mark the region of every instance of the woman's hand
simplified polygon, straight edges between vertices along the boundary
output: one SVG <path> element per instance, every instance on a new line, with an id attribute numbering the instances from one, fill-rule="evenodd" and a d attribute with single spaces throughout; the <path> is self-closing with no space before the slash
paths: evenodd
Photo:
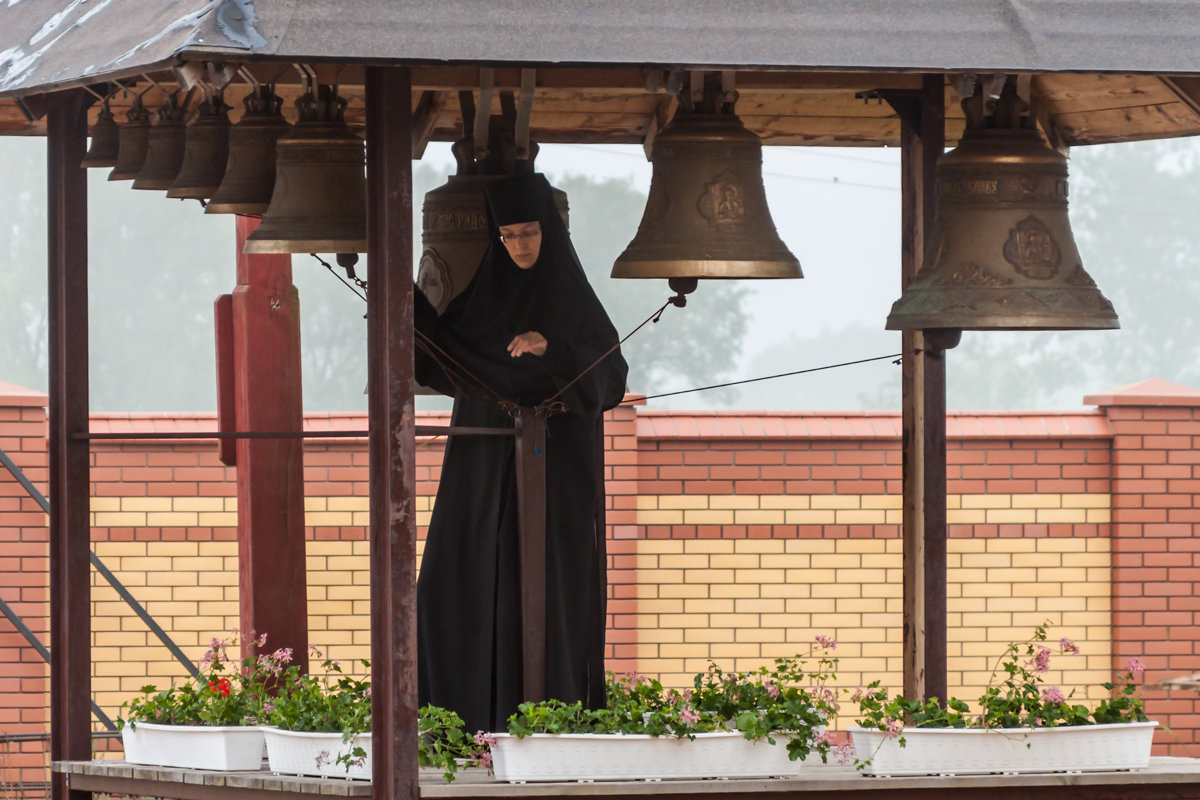
<path id="1" fill-rule="evenodd" d="M 512 357 L 518 357 L 527 353 L 537 356 L 543 356 L 547 349 L 548 342 L 541 334 L 535 331 L 529 331 L 514 337 L 506 349 Z"/>

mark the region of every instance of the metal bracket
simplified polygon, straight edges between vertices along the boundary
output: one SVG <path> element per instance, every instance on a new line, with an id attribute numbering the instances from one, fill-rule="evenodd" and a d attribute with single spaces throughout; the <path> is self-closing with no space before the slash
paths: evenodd
<path id="1" fill-rule="evenodd" d="M 520 160 L 528 160 L 530 156 L 530 123 L 534 99 L 536 80 L 536 70 L 531 68 L 522 68 L 521 73 L 521 83 L 515 123 L 515 134 L 516 158 Z"/>
<path id="2" fill-rule="evenodd" d="M 491 108 L 495 91 L 494 82 L 494 70 L 489 67 L 481 67 L 480 72 L 480 95 L 475 115 L 473 136 L 476 161 L 486 159 L 488 153 L 488 146 Z"/>

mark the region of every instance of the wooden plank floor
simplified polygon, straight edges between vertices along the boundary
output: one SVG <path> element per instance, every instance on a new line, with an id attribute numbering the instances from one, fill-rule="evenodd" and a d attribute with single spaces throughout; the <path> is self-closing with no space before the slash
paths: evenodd
<path id="1" fill-rule="evenodd" d="M 777 779 L 634 781 L 511 784 L 499 782 L 480 769 L 461 771 L 454 782 L 446 783 L 438 770 L 423 769 L 419 778 L 422 798 L 490 798 L 512 800 L 523 798 L 578 797 L 733 800 L 768 797 L 772 800 L 999 800 L 1031 800 L 1036 797 L 1064 800 L 1200 800 L 1200 759 L 1152 758 L 1150 768 L 1142 772 L 1064 773 L 1033 775 L 940 776 L 865 778 L 849 766 L 815 765 L 810 775 L 801 778 Z M 114 761 L 55 762 L 54 771 L 68 773 L 71 788 L 87 791 L 197 800 L 313 800 L 313 796 L 352 798 L 370 798 L 370 782 L 275 775 L 268 772 L 228 773 L 132 765 Z"/>

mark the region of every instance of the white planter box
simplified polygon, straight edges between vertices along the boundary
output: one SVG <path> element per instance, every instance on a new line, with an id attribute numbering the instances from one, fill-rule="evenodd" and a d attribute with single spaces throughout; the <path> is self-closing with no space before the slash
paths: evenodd
<path id="1" fill-rule="evenodd" d="M 902 731 L 907 745 L 901 748 L 898 739 L 887 739 L 882 730 L 850 728 L 857 759 L 871 762 L 862 772 L 867 775 L 886 776 L 919 775 L 948 775 L 1142 770 L 1148 766 L 1155 722 L 1046 728 L 986 729 L 906 728 Z"/>
<path id="2" fill-rule="evenodd" d="M 774 746 L 765 740 L 749 741 L 739 732 L 696 733 L 694 740 L 629 734 L 535 734 L 520 738 L 507 734 L 494 734 L 497 743 L 491 747 L 495 777 L 499 780 L 511 782 L 546 781 L 644 780 L 796 776 L 804 769 L 804 761 L 789 761 L 785 736 L 776 736 Z"/>
<path id="3" fill-rule="evenodd" d="M 270 772 L 283 774 L 371 780 L 372 774 L 371 758 L 372 741 L 370 732 L 359 734 L 352 742 L 343 742 L 341 733 L 322 733 L 284 730 L 272 727 L 263 727 Z M 337 763 L 337 756 L 349 752 L 358 746 L 367 753 L 361 764 L 352 764 L 348 770 L 345 764 Z"/>
<path id="4" fill-rule="evenodd" d="M 122 730 L 125 759 L 132 763 L 150 765 L 228 771 L 256 771 L 261 769 L 264 755 L 263 733 L 255 726 L 226 727 L 169 725 L 141 722 L 127 723 Z"/>

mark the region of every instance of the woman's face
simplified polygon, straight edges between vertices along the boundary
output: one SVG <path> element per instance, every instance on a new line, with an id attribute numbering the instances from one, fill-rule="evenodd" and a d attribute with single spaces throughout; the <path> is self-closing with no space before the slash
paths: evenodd
<path id="1" fill-rule="evenodd" d="M 538 260 L 542 239 L 541 227 L 539 221 L 532 221 L 500 226 L 499 231 L 501 239 L 513 261 L 522 269 L 527 269 L 533 266 Z"/>

